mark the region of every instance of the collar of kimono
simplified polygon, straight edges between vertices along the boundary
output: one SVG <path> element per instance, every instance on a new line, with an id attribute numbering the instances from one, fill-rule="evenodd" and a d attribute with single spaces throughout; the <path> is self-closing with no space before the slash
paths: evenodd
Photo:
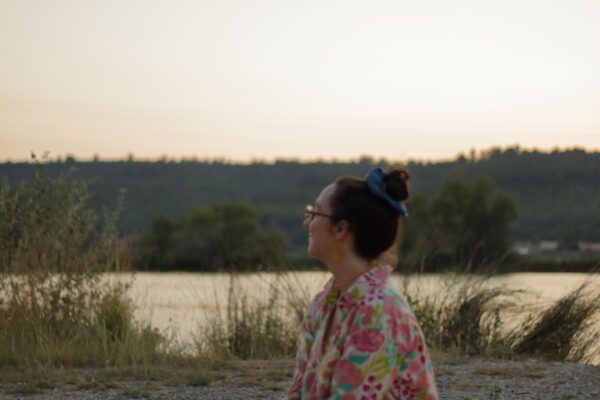
<path id="1" fill-rule="evenodd" d="M 339 288 L 335 286 L 335 280 L 331 279 L 326 285 L 327 293 L 325 297 L 325 303 L 329 306 L 333 306 L 337 302 L 348 305 L 352 305 L 356 304 L 363 305 L 368 301 L 373 300 L 373 297 L 378 295 L 377 290 L 385 287 L 392 270 L 390 266 L 384 265 L 379 265 L 374 267 L 356 279 L 354 283 L 340 296 L 340 292 Z"/>

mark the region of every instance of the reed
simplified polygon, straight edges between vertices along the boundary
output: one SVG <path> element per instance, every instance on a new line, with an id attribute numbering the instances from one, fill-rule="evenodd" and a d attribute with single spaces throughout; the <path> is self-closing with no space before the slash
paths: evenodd
<path id="1" fill-rule="evenodd" d="M 133 305 L 127 295 L 128 284 L 116 284 L 103 279 L 103 272 L 127 270 L 130 261 L 128 243 L 117 236 L 116 222 L 121 208 L 105 210 L 100 218 L 92 208 L 86 183 L 63 176 L 54 180 L 45 178 L 43 164 L 38 162 L 34 183 L 11 186 L 5 181 L 0 183 L 0 291 L 0 365 L 12 365 L 26 368 L 63 365 L 133 365 L 151 362 L 163 354 L 164 341 L 160 334 L 148 325 L 135 320 Z"/>
<path id="2" fill-rule="evenodd" d="M 419 321 L 425 337 L 430 347 L 436 351 L 462 355 L 497 355 L 510 353 L 508 341 L 504 334 L 504 322 L 501 315 L 514 305 L 510 299 L 518 293 L 503 287 L 492 287 L 485 276 L 448 273 L 444 275 L 440 290 L 426 297 L 419 294 L 419 287 L 411 283 L 411 276 L 405 278 L 403 291 L 406 297 Z"/>
<path id="3" fill-rule="evenodd" d="M 548 307 L 535 318 L 530 319 L 529 329 L 523 331 L 517 337 L 513 346 L 514 353 L 528 355 L 551 360 L 581 362 L 586 362 L 600 355 L 600 331 L 594 329 L 600 309 L 600 290 L 591 288 L 589 281 L 585 281 Z"/>
<path id="4" fill-rule="evenodd" d="M 208 328 L 196 338 L 196 342 L 199 356 L 210 359 L 220 358 L 257 359 L 290 358 L 295 354 L 298 334 L 298 328 L 307 305 L 306 296 L 299 295 L 299 291 L 290 288 L 297 277 L 294 273 L 274 272 L 274 279 L 266 284 L 267 295 L 249 293 L 240 283 L 240 275 L 230 272 L 225 307 L 209 310 L 207 316 Z"/>
<path id="5" fill-rule="evenodd" d="M 419 287 L 411 284 L 410 276 L 404 283 L 404 292 L 418 319 L 429 345 L 434 351 L 459 355 L 474 355 L 505 358 L 531 357 L 559 361 L 588 362 L 597 358 L 600 353 L 600 332 L 597 327 L 600 314 L 600 289 L 592 288 L 589 281 L 584 282 L 565 296 L 540 309 L 539 305 L 524 303 L 523 297 L 528 293 L 503 287 L 492 286 L 486 276 L 446 274 L 441 290 L 430 296 L 424 297 L 419 294 Z"/>

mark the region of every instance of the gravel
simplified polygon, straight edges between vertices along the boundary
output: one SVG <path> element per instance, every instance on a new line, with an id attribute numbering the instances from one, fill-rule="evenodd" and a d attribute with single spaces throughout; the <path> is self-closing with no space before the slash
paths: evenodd
<path id="1" fill-rule="evenodd" d="M 600 366 L 530 360 L 522 361 L 511 361 L 473 358 L 464 361 L 443 363 L 436 366 L 437 383 L 441 399 L 454 400 L 524 399 L 528 400 L 575 399 L 600 400 Z M 191 386 L 152 381 L 134 381 L 112 382 L 108 385 L 87 389 L 65 386 L 58 388 L 49 388 L 39 387 L 31 393 L 25 393 L 26 382 L 5 385 L 0 391 L 0 400 L 13 400 L 82 399 L 86 400 L 109 399 L 205 399 L 210 400 L 233 399 L 284 399 L 286 389 L 290 382 L 289 373 L 286 378 L 252 384 L 247 381 L 237 382 L 215 381 L 205 386 Z"/>

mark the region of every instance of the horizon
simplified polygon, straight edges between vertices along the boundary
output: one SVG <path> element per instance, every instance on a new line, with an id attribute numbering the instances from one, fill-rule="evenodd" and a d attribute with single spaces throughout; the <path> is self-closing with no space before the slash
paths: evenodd
<path id="1" fill-rule="evenodd" d="M 477 151 L 473 148 L 458 153 L 452 157 L 437 159 L 408 159 L 404 160 L 381 157 L 365 154 L 350 158 L 303 158 L 291 157 L 255 158 L 248 160 L 241 160 L 222 157 L 211 157 L 189 156 L 176 157 L 164 154 L 158 157 L 136 157 L 135 154 L 129 153 L 120 158 L 103 158 L 98 153 L 92 157 L 79 157 L 72 153 L 58 154 L 53 157 L 49 154 L 43 154 L 39 155 L 32 152 L 27 159 L 10 159 L 0 160 L 0 164 L 35 164 L 34 160 L 53 163 L 66 162 L 68 158 L 72 158 L 75 162 L 142 162 L 153 163 L 157 162 L 172 163 L 192 162 L 205 163 L 218 163 L 234 165 L 273 164 L 280 162 L 294 162 L 303 164 L 318 163 L 357 163 L 364 159 L 369 159 L 376 162 L 383 163 L 405 165 L 411 163 L 436 163 L 453 162 L 464 156 L 468 160 L 480 161 L 486 159 L 489 153 L 496 151 L 504 152 L 510 150 L 516 150 L 519 154 L 528 153 L 538 153 L 542 154 L 563 153 L 575 151 L 581 151 L 587 154 L 593 154 L 600 153 L 600 149 L 590 149 L 579 146 L 545 149 L 537 147 L 526 148 L 516 144 L 504 147 L 494 146 Z"/>

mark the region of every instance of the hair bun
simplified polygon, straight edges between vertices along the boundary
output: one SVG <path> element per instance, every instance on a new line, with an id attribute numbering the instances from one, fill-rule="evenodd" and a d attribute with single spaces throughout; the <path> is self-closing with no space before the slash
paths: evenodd
<path id="1" fill-rule="evenodd" d="M 396 167 L 392 167 L 384 177 L 385 191 L 393 198 L 398 201 L 404 201 L 408 199 L 409 195 L 409 191 L 408 182 L 410 179 L 408 172 L 404 169 Z"/>

